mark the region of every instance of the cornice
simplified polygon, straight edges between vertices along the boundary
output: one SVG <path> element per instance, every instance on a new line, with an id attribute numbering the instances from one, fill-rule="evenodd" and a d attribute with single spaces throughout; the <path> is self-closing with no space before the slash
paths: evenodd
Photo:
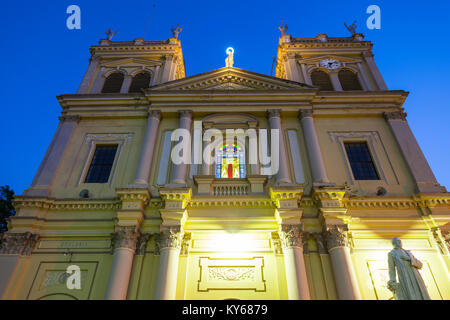
<path id="1" fill-rule="evenodd" d="M 85 200 L 77 199 L 62 199 L 60 200 L 44 198 L 32 198 L 20 196 L 17 196 L 14 201 L 14 205 L 16 209 L 25 208 L 40 208 L 52 210 L 107 210 L 109 211 L 118 209 L 120 206 L 120 201 L 116 199 L 103 200 L 89 199 Z"/>

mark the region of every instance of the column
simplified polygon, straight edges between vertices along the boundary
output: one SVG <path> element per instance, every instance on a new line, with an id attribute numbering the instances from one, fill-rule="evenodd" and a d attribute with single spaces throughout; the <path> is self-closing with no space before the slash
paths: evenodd
<path id="1" fill-rule="evenodd" d="M 367 78 L 365 72 L 362 67 L 362 64 L 358 62 L 357 65 L 359 70 L 357 74 L 359 80 L 364 90 L 368 91 L 371 90 L 371 87 Z"/>
<path id="2" fill-rule="evenodd" d="M 161 83 L 167 82 L 173 80 L 174 80 L 174 70 L 176 70 L 176 58 L 173 54 L 169 54 L 165 56 L 165 60 L 162 77 L 161 79 Z"/>
<path id="3" fill-rule="evenodd" d="M 40 196 L 44 197 L 49 195 L 52 182 L 56 171 L 59 165 L 76 126 L 79 121 L 79 116 L 66 116 L 68 115 L 60 117 L 60 122 L 58 128 L 50 145 L 32 182 L 30 188 L 25 191 L 23 195 L 30 196 Z"/>
<path id="4" fill-rule="evenodd" d="M 0 270 L 2 271 L 0 274 L 0 299 L 4 300 L 9 299 L 14 299 L 14 292 L 20 287 L 20 283 L 23 278 L 22 276 L 27 265 L 32 252 L 39 239 L 39 235 L 30 232 L 20 233 L 14 233 L 6 232 L 0 236 L 0 240 L 2 244 L 0 248 Z"/>
<path id="5" fill-rule="evenodd" d="M 128 288 L 132 268 L 134 255 L 138 238 L 138 233 L 135 226 L 128 226 L 126 227 L 119 227 L 116 232 L 112 234 L 112 245 L 114 252 L 114 257 L 109 277 L 107 290 L 105 296 L 105 300 L 126 300 Z"/>
<path id="6" fill-rule="evenodd" d="M 366 62 L 377 84 L 379 90 L 388 90 L 387 86 L 379 70 L 374 61 L 373 56 L 374 56 L 372 52 L 367 51 L 362 53 Z"/>
<path id="7" fill-rule="evenodd" d="M 313 119 L 313 114 L 312 110 L 301 110 L 299 117 L 300 118 L 306 143 L 310 165 L 312 173 L 313 182 L 320 183 L 325 183 L 329 182 L 325 168 L 324 162 L 322 156 L 318 139 Z"/>
<path id="8" fill-rule="evenodd" d="M 361 300 L 361 296 L 351 258 L 346 231 L 346 226 L 339 226 L 335 225 L 325 230 L 325 236 L 330 256 L 335 280 L 339 299 L 342 300 Z"/>
<path id="9" fill-rule="evenodd" d="M 149 181 L 153 157 L 161 116 L 161 112 L 158 110 L 150 110 L 148 116 L 147 126 L 144 139 L 142 146 L 140 158 L 138 168 L 135 179 L 134 184 L 138 184 L 147 186 Z"/>
<path id="10" fill-rule="evenodd" d="M 178 270 L 179 259 L 182 237 L 182 232 L 180 232 L 180 227 L 169 227 L 160 234 L 158 242 L 160 253 L 160 257 L 157 281 L 156 283 L 154 299 L 157 300 L 174 300 L 176 297 L 176 293 Z"/>
<path id="11" fill-rule="evenodd" d="M 122 83 L 121 90 L 120 88 L 120 93 L 128 93 L 132 80 L 132 76 L 130 75 L 124 75 L 124 81 Z"/>
<path id="12" fill-rule="evenodd" d="M 78 89 L 76 94 L 84 94 L 89 93 L 90 82 L 91 84 L 93 77 L 93 76 L 98 66 L 100 59 L 98 56 L 92 56 L 89 63 L 89 66 Z"/>
<path id="13" fill-rule="evenodd" d="M 401 150 L 403 157 L 407 164 L 414 180 L 415 180 L 418 193 L 419 192 L 429 193 L 438 192 L 436 193 L 442 192 L 442 189 L 438 183 L 425 157 L 412 132 L 406 120 L 405 115 L 402 111 L 398 111 L 394 112 L 388 112 L 383 114 L 390 127 Z"/>
<path id="14" fill-rule="evenodd" d="M 338 72 L 334 71 L 333 71 L 329 73 L 330 79 L 332 83 L 333 87 L 335 91 L 343 91 L 338 75 Z"/>
<path id="15" fill-rule="evenodd" d="M 101 93 L 105 80 L 106 79 L 104 75 L 104 67 L 101 67 L 98 73 L 91 91 L 91 93 Z"/>
<path id="16" fill-rule="evenodd" d="M 309 288 L 307 279 L 305 263 L 303 255 L 303 240 L 301 237 L 300 225 L 281 225 L 280 237 L 283 248 L 286 276 L 286 281 L 288 289 L 288 296 L 289 300 L 310 300 Z"/>
<path id="17" fill-rule="evenodd" d="M 284 64 L 286 73 L 288 80 L 296 81 L 297 82 L 301 82 L 301 80 L 299 76 L 296 59 L 295 58 L 295 54 L 287 54 L 284 58 Z"/>
<path id="18" fill-rule="evenodd" d="M 259 155 L 258 150 L 258 144 L 257 146 L 258 141 L 257 137 L 258 133 L 258 127 L 257 129 L 258 123 L 255 121 L 248 121 L 248 130 L 253 130 L 249 132 L 254 132 L 255 135 L 250 136 L 250 134 L 248 134 L 249 138 L 248 141 L 248 145 L 245 150 L 246 154 L 246 158 L 248 159 L 248 163 L 247 168 L 249 169 L 247 175 L 260 175 L 260 171 L 258 155 Z M 251 164 L 250 162 L 251 156 L 253 154 L 254 158 L 256 158 L 252 160 L 258 160 L 256 164 Z M 244 136 L 244 140 L 245 142 L 245 138 Z M 253 141 L 253 143 L 250 142 Z"/>
<path id="19" fill-rule="evenodd" d="M 172 184 L 177 184 L 186 185 L 186 181 L 187 169 L 188 164 L 183 163 L 176 165 L 174 163 L 172 180 Z M 179 110 L 179 128 L 187 130 L 190 134 L 191 129 L 192 117 L 192 110 Z M 191 146 L 191 141 L 188 141 L 189 147 Z M 183 139 L 187 139 L 189 137 L 183 137 Z"/>
<path id="20" fill-rule="evenodd" d="M 279 169 L 276 175 L 276 184 L 285 183 L 292 183 L 289 174 L 289 169 L 288 164 L 285 144 L 284 137 L 284 133 L 281 125 L 280 110 L 271 109 L 267 111 L 268 121 L 269 119 L 270 130 L 275 129 L 279 130 Z M 270 142 L 274 144 L 274 141 Z"/>
<path id="21" fill-rule="evenodd" d="M 312 85 L 312 83 L 311 79 L 306 70 L 306 66 L 303 62 L 301 65 L 302 72 L 305 80 L 305 84 Z"/>

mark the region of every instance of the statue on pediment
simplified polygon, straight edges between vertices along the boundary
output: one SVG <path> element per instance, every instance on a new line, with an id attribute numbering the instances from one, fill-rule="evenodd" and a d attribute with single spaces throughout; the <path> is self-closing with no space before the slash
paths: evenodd
<path id="1" fill-rule="evenodd" d="M 172 26 L 171 30 L 174 38 L 178 39 L 178 36 L 181 31 L 182 31 L 183 27 L 179 27 L 179 25 L 177 25 L 174 29 Z"/>
<path id="2" fill-rule="evenodd" d="M 387 285 L 388 289 L 392 291 L 396 300 L 431 300 L 424 282 L 419 272 L 422 267 L 423 263 L 413 256 L 411 252 L 402 248 L 402 241 L 396 237 L 391 240 L 394 247 L 388 254 L 389 278 Z"/>
<path id="3" fill-rule="evenodd" d="M 104 33 L 107 35 L 107 39 L 109 40 L 113 40 L 111 39 L 120 31 L 118 30 L 115 32 L 113 32 L 109 27 L 108 30 Z"/>
<path id="4" fill-rule="evenodd" d="M 357 29 L 356 21 L 354 21 L 353 24 L 352 24 L 348 26 L 344 21 L 344 24 L 347 29 L 352 35 L 352 36 L 356 34 L 356 27 Z"/>
<path id="5" fill-rule="evenodd" d="M 288 29 L 288 25 L 287 24 L 283 24 L 283 19 L 281 19 L 281 24 L 278 28 L 281 32 L 283 37 L 284 36 L 285 36 Z"/>

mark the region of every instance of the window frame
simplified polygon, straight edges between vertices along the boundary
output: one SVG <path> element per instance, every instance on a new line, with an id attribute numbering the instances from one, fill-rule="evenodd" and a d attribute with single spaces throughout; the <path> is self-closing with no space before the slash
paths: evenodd
<path id="1" fill-rule="evenodd" d="M 118 164 L 122 151 L 123 147 L 126 143 L 132 139 L 132 134 L 131 133 L 127 134 L 87 134 L 84 142 L 89 143 L 88 151 L 85 157 L 84 164 L 80 175 L 78 181 L 77 186 L 86 185 L 106 185 L 112 186 L 115 178 Z M 108 145 L 116 145 L 117 147 L 116 152 L 109 176 L 108 181 L 104 183 L 92 182 L 85 182 L 86 178 L 96 150 L 97 146 L 105 146 Z"/>
<path id="2" fill-rule="evenodd" d="M 376 132 L 369 132 L 329 132 L 330 136 L 332 140 L 337 142 L 344 158 L 345 166 L 346 171 L 349 178 L 349 183 L 353 185 L 358 182 L 383 182 L 387 183 L 387 180 L 378 157 L 377 153 L 375 151 L 374 140 L 378 141 L 380 138 Z M 345 147 L 345 143 L 366 143 L 367 147 L 372 159 L 375 169 L 378 174 L 378 180 L 359 180 L 355 179 L 351 165 Z"/>

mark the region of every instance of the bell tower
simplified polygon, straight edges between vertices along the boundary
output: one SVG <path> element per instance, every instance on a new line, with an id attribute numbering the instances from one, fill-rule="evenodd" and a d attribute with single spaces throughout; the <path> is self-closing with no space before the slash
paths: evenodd
<path id="1" fill-rule="evenodd" d="M 320 34 L 313 38 L 294 38 L 290 35 L 286 34 L 287 26 L 281 26 L 282 34 L 279 39 L 275 77 L 282 78 L 320 87 L 322 91 L 343 91 L 352 90 L 375 91 L 384 91 L 388 89 L 374 60 L 372 50 L 372 42 L 364 40 L 364 36 L 359 33 L 353 33 L 351 37 L 329 37 L 325 34 Z"/>
<path id="2" fill-rule="evenodd" d="M 185 77 L 185 68 L 180 39 L 178 39 L 178 32 L 174 32 L 174 36 L 167 40 L 157 41 L 149 41 L 142 38 L 137 38 L 132 41 L 112 41 L 113 34 L 109 33 L 107 39 L 101 39 L 98 45 L 94 45 L 90 49 L 91 56 L 88 68 L 78 89 L 77 94 L 117 93 L 140 92 L 140 88 L 144 89 L 150 86 L 167 82 Z M 145 75 L 140 75 L 137 80 L 135 77 L 141 73 L 145 73 Z M 136 84 L 133 87 L 133 79 Z"/>

